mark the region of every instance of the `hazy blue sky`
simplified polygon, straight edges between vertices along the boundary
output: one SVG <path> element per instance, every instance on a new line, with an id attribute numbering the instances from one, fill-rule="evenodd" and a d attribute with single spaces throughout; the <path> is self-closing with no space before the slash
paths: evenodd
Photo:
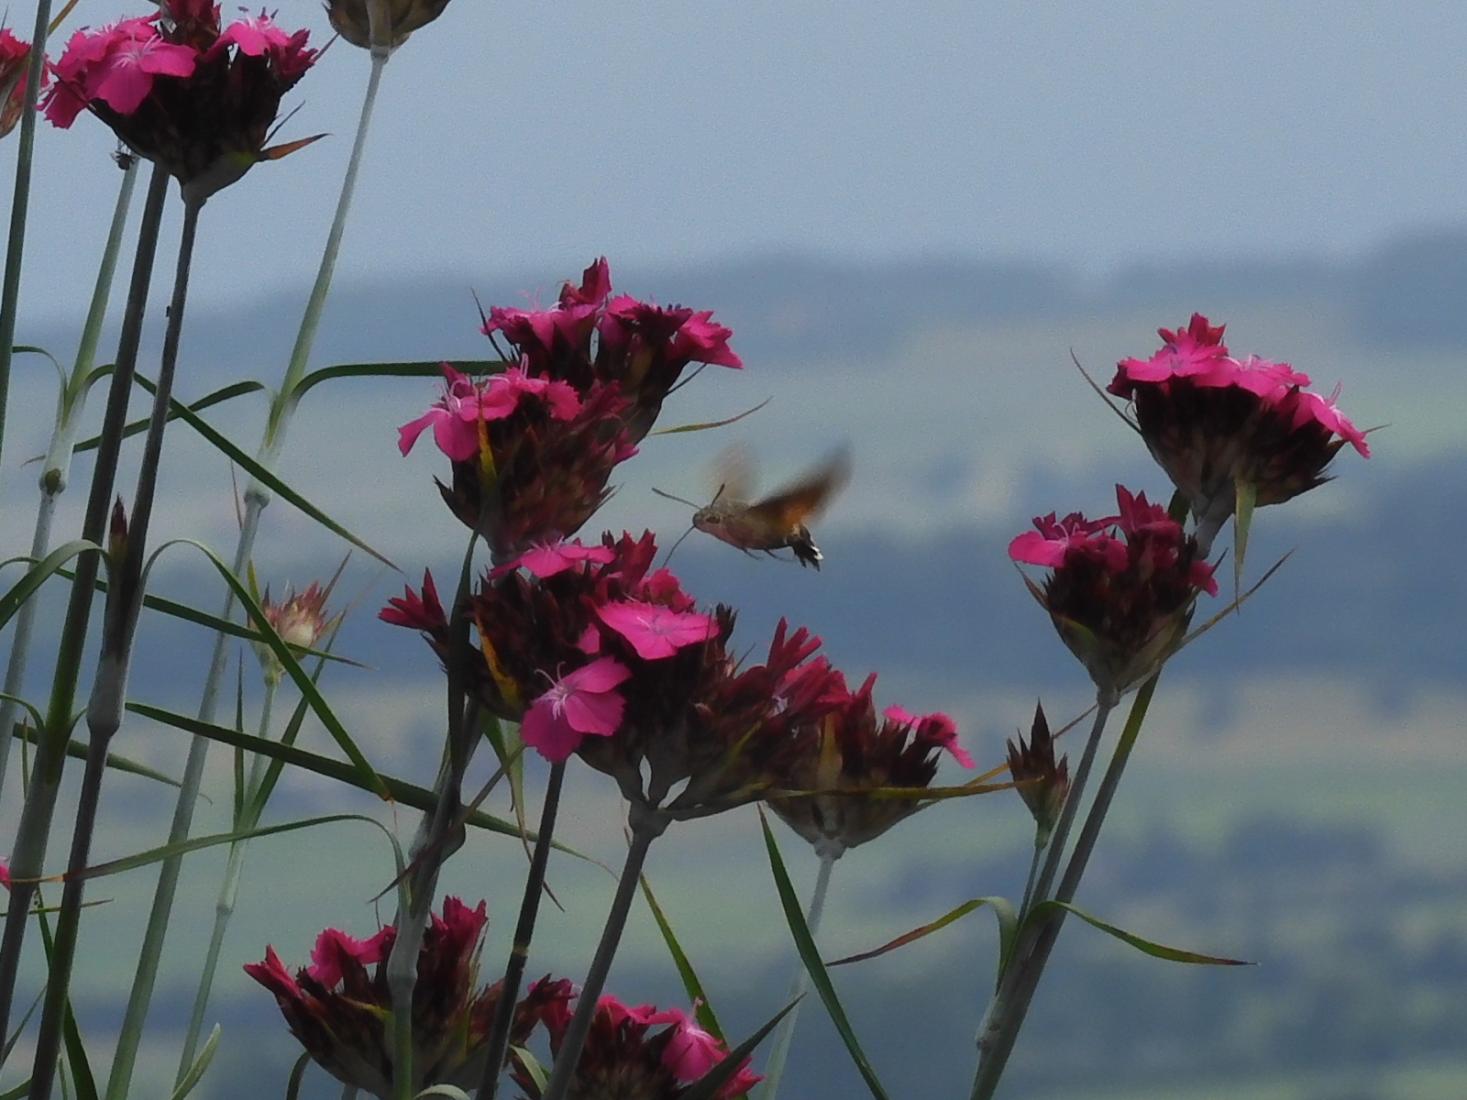
<path id="1" fill-rule="evenodd" d="M 641 264 L 790 248 L 866 258 L 919 253 L 1046 256 L 1098 272 L 1144 258 L 1223 253 L 1358 252 L 1401 228 L 1464 220 L 1467 8 L 1449 3 L 1301 3 L 992 3 L 922 0 L 891 6 L 796 0 L 523 3 L 452 0 L 443 17 L 400 51 L 389 67 L 341 276 L 386 276 L 447 269 L 467 274 L 525 270 L 552 283 L 596 251 Z M 328 130 L 332 138 L 281 164 L 262 167 L 211 204 L 195 278 L 195 299 L 212 302 L 310 276 L 348 150 L 367 65 L 366 54 L 340 42 L 297 89 L 288 137 Z M 68 135 L 45 129 L 39 146 L 37 228 L 77 246 L 47 249 L 34 237 L 24 297 L 29 315 L 78 310 L 90 283 L 85 247 L 101 234 L 114 189 L 105 127 L 84 117 Z M 330 31 L 314 0 L 281 0 L 280 22 Z M 147 5 L 85 0 L 74 19 L 97 23 Z M 15 141 L 0 150 L 7 180 Z"/>

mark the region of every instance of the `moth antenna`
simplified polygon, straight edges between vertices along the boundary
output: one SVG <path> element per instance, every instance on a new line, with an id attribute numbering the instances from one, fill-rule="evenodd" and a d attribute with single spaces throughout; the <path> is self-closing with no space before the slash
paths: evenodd
<path id="1" fill-rule="evenodd" d="M 695 525 L 690 524 L 689 528 L 679 537 L 668 551 L 662 562 L 662 568 L 666 568 L 670 562 L 674 552 L 695 528 Z"/>
<path id="2" fill-rule="evenodd" d="M 711 507 L 716 504 L 723 494 L 727 486 L 727 482 L 721 484 L 707 507 Z"/>
<path id="3" fill-rule="evenodd" d="M 702 506 L 686 499 L 661 490 L 652 486 L 652 492 L 664 498 L 689 506 L 696 510 L 701 508 Z"/>

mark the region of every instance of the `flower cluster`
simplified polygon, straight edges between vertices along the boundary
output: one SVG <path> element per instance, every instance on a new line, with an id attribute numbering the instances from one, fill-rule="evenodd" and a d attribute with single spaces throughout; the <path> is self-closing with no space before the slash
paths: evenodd
<path id="1" fill-rule="evenodd" d="M 1119 693 L 1158 666 L 1182 641 L 1197 592 L 1217 593 L 1212 566 L 1200 558 L 1195 540 L 1161 508 L 1117 485 L 1118 514 L 1094 520 L 1075 512 L 1060 520 L 1053 513 L 1033 520 L 1036 530 L 1018 535 L 1009 546 L 1010 557 L 1017 562 L 1047 567 L 1053 570 L 1041 586 L 1029 585 L 1050 615 L 1059 633 L 1103 693 Z"/>
<path id="2" fill-rule="evenodd" d="M 1070 781 L 1067 758 L 1061 758 L 1056 762 L 1052 735 L 1041 705 L 1037 704 L 1028 742 L 1020 735 L 1017 741 L 1007 741 L 1007 752 L 1010 774 L 1036 823 L 1036 846 L 1042 848 L 1046 846 L 1070 791 Z"/>
<path id="3" fill-rule="evenodd" d="M 640 1100 L 675 1100 L 728 1057 L 728 1048 L 679 1009 L 660 1010 L 650 1005 L 629 1007 L 610 995 L 600 999 L 568 1093 L 568 1100 L 608 1100 L 613 1097 Z M 747 1060 L 717 1094 L 719 1100 L 735 1100 L 746 1095 L 762 1079 L 749 1070 Z M 549 1034 L 552 1054 L 559 1054 L 571 1018 L 560 1005 L 542 1016 Z M 530 1100 L 539 1100 L 543 1093 L 531 1075 L 518 1066 L 514 1079 Z"/>
<path id="4" fill-rule="evenodd" d="M 94 30 L 78 30 L 52 70 L 56 79 L 46 100 L 47 118 L 66 129 L 84 109 L 94 112 L 136 153 L 160 164 L 179 180 L 186 196 L 198 202 L 240 178 L 255 163 L 287 154 L 302 143 L 265 149 L 282 98 L 312 66 L 317 52 L 306 47 L 308 31 L 286 33 L 268 15 L 248 16 L 221 28 L 219 8 L 210 0 L 165 0 L 161 11 Z"/>
<path id="5" fill-rule="evenodd" d="M 410 34 L 438 18 L 447 6 L 449 0 L 380 0 L 379 10 L 386 18 L 388 26 L 379 31 L 379 35 L 392 50 L 406 42 Z M 333 28 L 344 40 L 358 47 L 368 49 L 372 47 L 369 8 L 379 0 L 327 0 L 326 7 L 328 19 Z"/>
<path id="6" fill-rule="evenodd" d="M 0 28 L 0 138 L 8 135 L 19 121 L 24 108 L 30 57 L 30 44 L 20 40 L 7 28 Z M 43 85 L 48 75 L 43 71 Z"/>
<path id="7" fill-rule="evenodd" d="M 834 706 L 839 676 L 817 652 L 819 639 L 780 623 L 763 664 L 744 667 L 728 653 L 735 614 L 725 606 L 702 612 L 669 570 L 650 571 L 656 547 L 650 532 L 640 538 L 604 536 L 599 547 L 573 542 L 539 546 L 489 572 L 473 593 L 467 610 L 479 630 L 475 688 L 489 711 L 522 723 L 522 737 L 551 761 L 575 754 L 616 779 L 631 801 L 656 806 L 677 783 L 689 782 L 666 809 L 672 816 L 696 816 L 750 800 L 783 774 L 820 717 Z M 380 616 L 387 622 L 422 630 L 441 658 L 447 658 L 448 625 L 430 576 L 421 590 L 393 600 Z"/>
<path id="8" fill-rule="evenodd" d="M 1186 330 L 1159 329 L 1164 346 L 1148 359 L 1122 359 L 1108 390 L 1130 400 L 1139 429 L 1153 456 L 1188 499 L 1194 515 L 1220 522 L 1230 514 L 1240 485 L 1256 493 L 1257 505 L 1281 503 L 1326 481 L 1324 470 L 1346 442 L 1367 458 L 1370 450 L 1363 434 L 1336 406 L 1338 390 L 1328 398 L 1307 389 L 1311 379 L 1288 364 L 1253 357 L 1234 359 L 1223 342 L 1224 326 L 1212 326 L 1205 316 L 1194 314 Z"/>
<path id="9" fill-rule="evenodd" d="M 804 840 L 836 859 L 848 849 L 876 838 L 924 805 L 919 799 L 877 794 L 883 788 L 925 789 L 934 780 L 941 752 L 948 752 L 963 768 L 973 768 L 973 760 L 958 743 L 955 725 L 945 713 L 917 716 L 895 705 L 878 714 L 873 698 L 874 673 L 853 693 L 841 678 L 825 702 L 833 708 L 818 721 L 817 736 L 801 742 L 802 753 L 790 761 L 789 771 L 779 777 L 785 790 L 829 792 L 771 797 L 768 805 Z"/>
<path id="10" fill-rule="evenodd" d="M 389 1023 L 391 1002 L 385 967 L 397 932 L 390 924 L 365 941 L 330 928 L 319 934 L 308 966 L 291 973 L 271 947 L 262 963 L 246 965 L 244 970 L 273 993 L 291 1031 L 319 1065 L 343 1083 L 383 1098 L 393 1095 L 393 1046 Z M 499 999 L 500 982 L 476 991 L 479 953 L 487 920 L 485 903 L 471 909 L 455 898 L 447 897 L 441 915 L 432 914 L 416 964 L 418 979 L 413 1000 L 413 1092 L 432 1083 L 474 1087 L 482 1077 L 485 1045 Z M 540 1021 L 556 1018 L 573 995 L 570 982 L 545 979 L 533 985 L 516 1008 L 511 1040 L 522 1047 Z"/>

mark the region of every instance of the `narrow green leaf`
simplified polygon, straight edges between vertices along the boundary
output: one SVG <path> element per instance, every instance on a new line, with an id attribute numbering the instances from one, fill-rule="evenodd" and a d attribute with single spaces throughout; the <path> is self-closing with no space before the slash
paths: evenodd
<path id="1" fill-rule="evenodd" d="M 415 1095 L 414 1100 L 425 1100 L 425 1098 L 442 1097 L 448 1100 L 471 1100 L 468 1094 L 463 1090 L 455 1086 L 447 1084 L 437 1084 L 424 1089 Z"/>
<path id="2" fill-rule="evenodd" d="M 295 1063 L 289 1076 L 285 1093 L 285 1100 L 299 1100 L 300 1090 L 305 1072 L 312 1061 L 308 1052 L 302 1054 Z"/>
<path id="3" fill-rule="evenodd" d="M 0 599 L 0 627 L 4 626 L 39 587 L 66 562 L 82 553 L 101 549 L 98 545 L 87 540 L 78 539 L 57 548 L 31 567 Z"/>
<path id="4" fill-rule="evenodd" d="M 345 763 L 290 746 L 236 731 L 144 703 L 130 702 L 127 706 L 128 711 L 172 727 L 228 745 L 236 745 L 361 790 L 371 790 L 354 769 Z M 430 812 L 437 803 L 432 791 L 385 774 L 378 775 L 393 801 Z M 467 823 L 488 831 L 517 838 L 520 834 L 513 824 L 477 811 L 468 817 Z M 588 858 L 573 849 L 555 842 L 556 849 L 583 859 Z"/>
<path id="5" fill-rule="evenodd" d="M 17 1024 L 14 1031 L 9 1039 L 0 1044 L 0 1064 L 7 1062 L 19 1039 L 33 1015 L 40 1006 L 44 997 L 44 987 L 38 993 L 25 1013 Z M 6 1093 L 5 1098 L 14 1094 Z"/>
<path id="6" fill-rule="evenodd" d="M 887 1100 L 887 1095 L 859 1044 L 812 938 L 765 813 L 760 806 L 759 815 L 769 861 L 785 916 L 798 952 L 816 990 L 820 996 L 832 1021 L 846 1046 L 852 1060 L 875 1100 Z"/>
<path id="7" fill-rule="evenodd" d="M 872 950 L 848 956 L 827 964 L 834 967 L 863 961 L 883 955 L 939 931 L 978 909 L 986 907 L 994 912 L 999 926 L 1000 946 L 1000 973 L 1006 965 L 1014 944 L 1018 928 L 1018 917 L 1011 903 L 1003 897 L 990 896 L 970 899 L 937 919 L 903 934 Z"/>
<path id="8" fill-rule="evenodd" d="M 211 1063 L 216 1052 L 222 1032 L 221 1026 L 216 1023 L 210 1033 L 202 1049 L 188 1071 L 178 1083 L 171 1096 L 171 1100 L 184 1100 L 202 1078 Z"/>
<path id="9" fill-rule="evenodd" d="M 319 369 L 304 376 L 294 390 L 293 397 L 297 400 L 316 385 L 338 378 L 399 378 L 416 377 L 441 378 L 445 363 L 461 373 L 473 376 L 480 376 L 499 373 L 512 364 L 498 360 L 451 361 L 434 360 L 426 361 L 341 364 Z"/>
<path id="10" fill-rule="evenodd" d="M 697 432 L 728 426 L 741 420 L 759 411 L 773 401 L 771 397 L 742 412 L 727 418 L 713 421 L 693 423 L 655 430 L 649 434 L 655 436 Z"/>
<path id="11" fill-rule="evenodd" d="M 548 1085 L 549 1075 L 547 1071 L 526 1047 L 511 1045 L 510 1050 L 513 1054 L 516 1065 L 531 1079 L 539 1093 L 543 1094 Z"/>
<path id="12" fill-rule="evenodd" d="M 69 997 L 63 1003 L 62 1022 L 63 1044 L 66 1062 L 73 1076 L 78 1100 L 98 1100 L 98 1093 Z M 38 918 L 44 952 L 49 969 L 51 962 L 54 942 L 50 924 L 43 908 L 38 914 Z"/>
<path id="13" fill-rule="evenodd" d="M 1073 914 L 1093 927 L 1123 942 L 1149 956 L 1168 961 L 1197 965 L 1240 966 L 1255 965 L 1246 961 L 1197 953 L 1152 942 L 1101 920 L 1083 911 L 1075 905 L 1052 899 L 1037 904 L 1025 921 L 1026 926 L 1038 919 L 1042 919 L 1041 915 L 1063 910 Z"/>
<path id="14" fill-rule="evenodd" d="M 5 1092 L 0 1094 L 0 1100 L 23 1100 L 28 1094 L 30 1090 L 30 1080 L 28 1079 L 14 1089 Z"/>
<path id="15" fill-rule="evenodd" d="M 276 757 L 270 759 L 249 810 L 252 820 L 258 820 L 274 790 L 285 765 L 284 759 Z M 294 747 L 310 707 L 303 696 L 297 703 L 283 732 L 279 743 L 286 747 Z M 341 628 L 342 619 L 338 619 L 326 641 L 325 649 L 329 651 L 334 645 Z M 325 666 L 324 654 L 311 673 L 312 683 L 318 683 Z"/>
<path id="16" fill-rule="evenodd" d="M 249 393 L 266 391 L 268 387 L 257 381 L 250 380 L 236 383 L 220 388 L 197 400 L 183 406 L 192 412 L 196 413 Z M 150 418 L 141 418 L 126 425 L 123 431 L 124 438 L 139 434 L 146 430 L 150 422 Z M 75 445 L 72 452 L 79 453 L 94 450 L 99 444 L 100 436 L 94 436 Z M 171 421 L 180 417 L 178 411 L 170 410 L 167 419 Z"/>
<path id="17" fill-rule="evenodd" d="M 302 669 L 295 655 L 270 624 L 264 612 L 248 588 L 212 550 L 197 541 L 182 539 L 163 545 L 153 556 L 153 561 L 165 550 L 177 544 L 192 546 L 202 552 L 229 586 L 261 634 L 264 642 L 273 652 L 302 695 L 310 704 L 312 711 L 331 735 L 368 785 L 364 789 L 372 790 L 386 800 L 389 794 L 374 770 L 322 696 L 311 677 Z"/>
<path id="18" fill-rule="evenodd" d="M 233 755 L 233 823 L 237 826 L 243 822 L 242 814 L 247 793 L 245 787 L 246 782 L 245 771 L 244 750 L 236 745 Z M 235 728 L 239 733 L 244 733 L 243 674 L 243 661 L 242 656 L 237 664 L 237 676 L 235 722 Z"/>
<path id="19" fill-rule="evenodd" d="M 343 813 L 314 817 L 273 825 L 190 838 L 84 868 L 80 871 L 56 876 L 62 881 L 89 880 L 119 874 L 178 856 L 241 840 L 253 839 L 346 821 L 363 821 L 385 831 L 384 827 L 374 819 L 362 814 Z"/>
<path id="20" fill-rule="evenodd" d="M 787 1005 L 748 1038 L 728 1053 L 726 1057 L 679 1095 L 681 1100 L 715 1100 L 721 1090 L 735 1077 L 739 1070 L 757 1047 L 779 1023 L 795 1007 L 796 1001 Z"/>
<path id="21" fill-rule="evenodd" d="M 395 564 L 310 502 L 275 474 L 196 414 L 175 400 L 170 400 L 170 407 L 176 415 L 255 479 L 331 532 L 361 549 L 390 568 L 397 570 Z M 153 383 L 137 374 L 137 382 L 151 393 L 155 390 Z"/>
<path id="22" fill-rule="evenodd" d="M 689 959 L 680 944 L 663 910 L 654 895 L 647 876 L 643 873 L 640 877 L 640 885 L 645 899 L 653 915 L 694 1009 L 695 1017 L 701 1027 L 726 1045 L 726 1039 L 709 999 Z"/>
<path id="23" fill-rule="evenodd" d="M 1241 590 L 1245 557 L 1250 529 L 1257 498 L 1257 485 L 1239 480 L 1235 484 L 1234 545 L 1234 564 L 1235 598 Z"/>
<path id="24" fill-rule="evenodd" d="M 176 788 L 182 788 L 179 781 L 161 772 L 110 751 L 105 758 L 105 766 L 114 770 L 144 778 Z M 19 723 L 14 727 L 14 735 L 30 745 L 39 741 L 35 726 Z M 66 754 L 71 757 L 85 760 L 88 754 L 88 746 L 83 742 L 72 739 L 67 741 Z M 35 710 L 30 704 L 20 701 L 34 716 Z M 11 698 L 4 693 L 0 693 L 0 698 Z M 209 801 L 202 793 L 199 798 Z"/>

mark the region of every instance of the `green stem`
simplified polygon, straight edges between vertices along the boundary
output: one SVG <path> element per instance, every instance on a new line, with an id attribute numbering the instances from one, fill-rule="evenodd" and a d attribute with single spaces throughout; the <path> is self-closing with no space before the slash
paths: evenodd
<path id="1" fill-rule="evenodd" d="M 72 451 L 87 391 L 87 378 L 92 368 L 110 296 L 137 173 L 138 158 L 129 156 L 114 210 L 83 332 L 69 380 L 64 384 L 57 420 L 40 479 L 40 497 L 30 554 L 37 561 L 49 551 L 51 522 L 60 496 L 67 487 Z M 21 695 L 38 603 L 30 599 L 18 612 L 3 689 L 8 696 Z M 0 792 L 4 787 L 9 751 L 18 705 L 13 699 L 0 700 Z"/>
<path id="2" fill-rule="evenodd" d="M 800 1000 L 806 992 L 809 976 L 806 968 L 798 958 L 787 1000 L 794 1004 L 781 1024 L 779 1034 L 764 1073 L 764 1082 L 760 1096 L 761 1100 L 774 1100 L 792 1047 L 796 1021 L 800 1007 Z M 839 855 L 828 849 L 820 851 L 820 865 L 817 880 L 807 912 L 806 923 L 813 940 L 817 936 L 834 865 Z"/>
<path id="3" fill-rule="evenodd" d="M 0 1035 L 6 1035 L 33 886 L 24 881 L 40 876 L 70 737 L 75 696 L 100 558 L 94 553 L 79 557 L 64 617 L 44 731 L 40 731 L 35 770 L 22 812 L 10 863 L 14 878 L 0 953 Z M 121 445 L 168 179 L 166 171 L 154 166 L 141 222 L 129 292 L 81 536 L 99 544 L 105 539 Z"/>
<path id="4" fill-rule="evenodd" d="M 508 1048 L 519 990 L 527 964 L 545 878 L 566 763 L 560 760 L 551 767 L 536 842 L 534 847 L 510 954 L 501 986 L 495 1017 L 487 1045 L 484 1073 L 478 1093 L 480 1100 L 494 1100 Z"/>
<path id="5" fill-rule="evenodd" d="M 577 1010 L 556 1055 L 554 1068 L 543 1095 L 543 1100 L 565 1100 L 573 1083 L 575 1071 L 596 1010 L 597 1004 L 621 939 L 650 845 L 666 829 L 669 819 L 659 811 L 633 802 L 630 817 L 632 838 L 613 902 L 592 964 L 578 997 Z"/>
<path id="6" fill-rule="evenodd" d="M 270 466 L 283 443 L 291 391 L 308 359 L 332 277 L 381 75 L 381 66 L 374 57 L 352 153 L 316 279 L 282 388 L 277 398 L 259 451 L 262 461 Z M 128 1096 L 182 867 L 182 856 L 173 856 L 162 863 L 154 897 L 105 1094 L 106 1100 L 123 1100 Z M 191 741 L 167 843 L 178 843 L 188 838 L 210 742 L 197 736 Z M 270 500 L 270 490 L 254 481 L 245 492 L 245 509 L 232 562 L 235 575 L 243 576 L 251 556 L 262 512 Z M 200 721 L 213 721 L 227 663 L 229 636 L 217 632 L 197 714 Z M 229 618 L 235 611 L 233 589 L 226 591 L 220 618 Z"/>
<path id="7" fill-rule="evenodd" d="M 51 0 L 38 0 L 31 48 L 28 59 L 6 259 L 0 294 L 0 452 L 3 452 L 4 427 L 16 327 L 23 256 L 34 154 L 37 103 L 45 60 L 45 45 L 49 30 Z"/>
<path id="8" fill-rule="evenodd" d="M 1035 899 L 1034 895 L 1040 866 L 1040 862 L 1047 849 L 1048 841 L 1044 844 L 1035 843 L 1032 855 L 1018 917 L 1021 926 Z"/>
<path id="9" fill-rule="evenodd" d="M 1064 920 L 1065 912 L 1062 908 L 1040 923 L 1030 950 L 1011 970 L 1013 983 L 1006 978 L 1003 986 L 1010 991 L 1001 1016 L 990 1019 L 980 1042 L 980 1061 L 972 1095 L 973 1100 L 992 1100 Z M 1136 695 L 1112 759 L 1085 822 L 1054 899 L 1067 904 L 1073 900 L 1126 764 L 1140 731 L 1160 673 L 1151 675 Z"/>
<path id="10" fill-rule="evenodd" d="M 175 1083 L 176 1088 L 192 1068 L 227 928 L 236 906 L 248 841 L 241 839 L 230 844 L 224 878 L 217 898 L 214 923 L 185 1037 Z M 260 808 L 255 806 L 255 798 L 268 765 L 268 758 L 261 754 L 254 754 L 250 771 L 243 788 L 242 809 L 233 826 L 238 833 L 252 829 L 258 822 Z M 278 682 L 266 678 L 258 735 L 263 739 L 269 735 L 273 702 Z"/>
<path id="11" fill-rule="evenodd" d="M 105 612 L 101 654 L 87 713 L 90 742 L 65 885 L 58 919 L 32 1073 L 31 1100 L 48 1100 L 60 1046 L 71 973 L 74 962 L 85 882 L 79 875 L 88 865 L 108 746 L 122 724 L 127 682 L 144 590 L 143 573 L 147 540 L 187 298 L 187 290 L 201 201 L 186 201 L 173 290 L 150 424 L 144 446 L 122 560 L 114 564 Z"/>

